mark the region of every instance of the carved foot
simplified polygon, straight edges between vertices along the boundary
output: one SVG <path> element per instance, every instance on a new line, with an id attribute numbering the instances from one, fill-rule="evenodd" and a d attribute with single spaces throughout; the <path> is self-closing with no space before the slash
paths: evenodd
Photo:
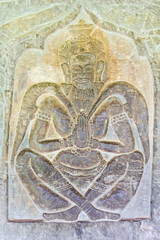
<path id="1" fill-rule="evenodd" d="M 64 212 L 56 213 L 44 213 L 43 216 L 47 222 L 48 221 L 60 220 L 65 221 L 76 221 L 81 210 L 76 206 Z"/>
<path id="2" fill-rule="evenodd" d="M 120 219 L 120 214 L 105 212 L 98 210 L 94 208 L 92 208 L 87 214 L 92 221 L 101 220 L 108 220 L 106 219 L 110 220 L 117 221 Z"/>

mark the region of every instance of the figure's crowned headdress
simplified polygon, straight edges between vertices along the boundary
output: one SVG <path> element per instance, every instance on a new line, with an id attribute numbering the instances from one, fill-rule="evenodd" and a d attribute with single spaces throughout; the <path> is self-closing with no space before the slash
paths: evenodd
<path id="1" fill-rule="evenodd" d="M 68 62 L 71 56 L 79 54 L 89 53 L 95 56 L 97 60 L 103 60 L 104 62 L 105 56 L 105 50 L 103 45 L 100 41 L 96 39 L 91 37 L 91 32 L 93 31 L 94 27 L 92 24 L 87 24 L 82 20 L 80 20 L 78 24 L 69 26 L 69 30 L 71 35 L 71 39 L 67 40 L 60 46 L 59 51 L 59 55 L 60 61 L 61 63 Z"/>

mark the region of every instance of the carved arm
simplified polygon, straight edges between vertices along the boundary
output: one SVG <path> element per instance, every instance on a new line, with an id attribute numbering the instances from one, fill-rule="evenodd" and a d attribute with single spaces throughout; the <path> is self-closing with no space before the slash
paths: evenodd
<path id="1" fill-rule="evenodd" d="M 63 145 L 61 139 L 51 139 L 49 140 L 45 139 L 47 131 L 48 131 L 49 125 L 50 124 L 49 121 L 40 119 L 35 119 L 34 123 L 33 124 L 30 136 L 30 144 L 31 148 L 39 152 L 51 152 L 59 150 L 68 146 L 67 142 L 64 138 L 63 143 Z"/>
<path id="2" fill-rule="evenodd" d="M 125 112 L 122 112 L 122 113 L 116 116 L 112 116 L 109 121 L 110 121 L 113 128 L 119 140 L 118 143 L 116 140 L 115 142 L 111 141 L 103 141 L 95 139 L 92 140 L 92 146 L 93 148 L 97 148 L 104 151 L 108 152 L 117 153 L 126 153 L 130 152 L 134 150 L 134 140 L 132 130 L 130 125 L 129 120 Z"/>

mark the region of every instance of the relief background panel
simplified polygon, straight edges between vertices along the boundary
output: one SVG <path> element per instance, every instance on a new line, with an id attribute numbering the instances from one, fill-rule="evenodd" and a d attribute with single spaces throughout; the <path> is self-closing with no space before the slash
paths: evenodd
<path id="1" fill-rule="evenodd" d="M 139 240 L 143 239 L 152 240 L 159 240 L 160 232 L 159 228 L 160 218 L 160 170 L 160 143 L 160 91 L 159 87 L 160 71 L 160 16 L 158 12 L 160 9 L 160 1 L 131 1 L 127 0 L 122 3 L 122 1 L 72 1 L 41 1 L 41 5 L 38 1 L 26 0 L 25 2 L 15 1 L 0 1 L 0 13 L 1 18 L 0 23 L 0 91 L 0 125 L 1 139 L 0 144 L 1 148 L 0 177 L 0 189 L 2 193 L 0 196 L 0 232 L 2 240 L 19 239 L 54 239 L 59 240 L 64 239 L 68 240 L 89 239 L 124 239 Z M 49 223 L 13 223 L 7 221 L 7 162 L 8 140 L 8 128 L 12 98 L 13 82 L 14 71 L 17 60 L 26 48 L 42 48 L 45 38 L 53 31 L 65 25 L 74 19 L 79 11 L 81 6 L 84 6 L 95 23 L 109 30 L 122 33 L 134 39 L 140 54 L 148 57 L 151 65 L 154 76 L 155 104 L 156 107 L 155 112 L 154 149 L 152 192 L 152 200 L 151 204 L 152 216 L 151 220 L 133 221 L 135 222 L 128 221 L 113 223 L 108 222 L 94 223 L 55 224 Z"/>

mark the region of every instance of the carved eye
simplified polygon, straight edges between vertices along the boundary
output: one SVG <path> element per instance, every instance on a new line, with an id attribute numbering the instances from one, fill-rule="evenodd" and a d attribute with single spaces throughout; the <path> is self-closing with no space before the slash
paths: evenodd
<path id="1" fill-rule="evenodd" d="M 76 73 L 81 72 L 81 68 L 79 67 L 73 67 L 71 71 L 73 72 L 71 73 Z"/>
<path id="2" fill-rule="evenodd" d="M 87 66 L 85 69 L 86 72 L 92 72 L 93 70 L 93 66 Z"/>

